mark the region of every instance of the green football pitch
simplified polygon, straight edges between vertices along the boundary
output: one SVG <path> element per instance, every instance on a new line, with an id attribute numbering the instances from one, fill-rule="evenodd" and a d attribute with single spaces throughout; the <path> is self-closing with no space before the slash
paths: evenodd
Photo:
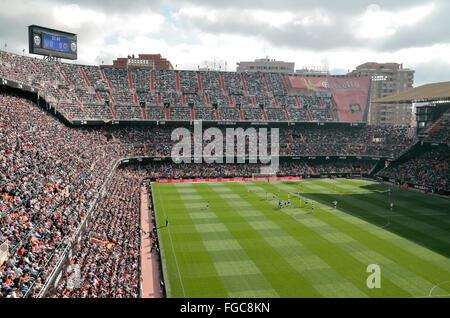
<path id="1" fill-rule="evenodd" d="M 152 184 L 164 277 L 167 297 L 248 297 L 252 298 L 345 297 L 450 297 L 450 200 L 394 187 L 390 192 L 388 185 L 360 179 L 311 179 L 302 181 L 198 183 Z M 291 205 L 282 209 L 278 209 L 278 198 L 273 199 L 273 194 L 284 200 L 290 199 Z M 379 288 L 373 288 L 368 282 L 380 282 Z M 371 263 L 379 266 L 377 271 L 371 271 Z M 391 201 L 395 204 L 392 213 L 388 207 Z M 315 205 L 314 213 L 310 210 L 313 200 Z M 301 190 L 300 203 L 297 193 Z M 332 206 L 336 199 L 337 209 Z M 170 225 L 165 226 L 167 217 Z M 310 202 L 305 205 L 306 197 Z"/>

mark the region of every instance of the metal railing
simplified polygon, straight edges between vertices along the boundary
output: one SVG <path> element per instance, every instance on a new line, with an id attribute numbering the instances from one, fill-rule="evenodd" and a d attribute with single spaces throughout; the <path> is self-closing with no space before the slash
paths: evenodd
<path id="1" fill-rule="evenodd" d="M 109 174 L 101 186 L 97 194 L 86 215 L 84 219 L 75 232 L 64 251 L 60 257 L 56 265 L 49 276 L 39 294 L 38 295 L 39 298 L 45 297 L 46 294 L 53 283 L 57 283 L 56 279 L 63 269 L 65 262 L 74 246 L 75 242 L 80 241 L 83 234 L 89 234 L 88 227 L 88 222 L 92 217 L 99 200 L 106 195 L 105 190 L 117 168 L 125 159 L 117 159 Z"/>
<path id="2" fill-rule="evenodd" d="M 9 255 L 8 245 L 8 241 L 6 241 L 0 245 L 0 265 L 1 265 L 8 259 Z"/>

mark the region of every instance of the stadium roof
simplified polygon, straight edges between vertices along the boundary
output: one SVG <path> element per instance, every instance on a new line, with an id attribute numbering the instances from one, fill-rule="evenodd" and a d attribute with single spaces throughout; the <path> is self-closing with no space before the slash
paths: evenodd
<path id="1" fill-rule="evenodd" d="M 402 102 L 425 101 L 432 101 L 446 99 L 450 99 L 450 81 L 448 82 L 444 82 L 428 84 L 420 86 L 415 88 L 411 88 L 397 94 L 395 94 L 382 98 L 374 100 L 373 102 L 378 103 L 393 103 Z"/>

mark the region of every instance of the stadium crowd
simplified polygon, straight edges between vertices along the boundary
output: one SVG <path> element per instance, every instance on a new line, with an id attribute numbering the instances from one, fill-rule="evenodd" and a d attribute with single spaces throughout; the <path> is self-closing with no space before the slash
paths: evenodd
<path id="1" fill-rule="evenodd" d="M 118 158 L 141 156 L 160 157 L 170 156 L 173 143 L 171 139 L 172 128 L 152 127 L 115 127 L 69 128 L 27 100 L 9 93 L 1 93 L 0 101 L 0 245 L 8 241 L 10 255 L 6 262 L 0 265 L 0 297 L 38 297 L 66 247 L 72 244 L 73 238 L 89 211 L 93 208 L 95 219 L 90 228 L 90 235 L 80 243 L 72 264 L 59 283 L 55 293 L 61 297 L 134 297 L 138 296 L 137 263 L 139 240 L 136 188 L 140 177 L 147 175 L 154 177 L 215 177 L 250 176 L 260 172 L 261 164 L 196 164 L 154 163 L 145 165 L 146 172 L 127 168 L 119 169 L 107 186 L 106 197 L 101 197 L 98 206 L 92 205 Z M 408 147 L 413 141 L 401 127 L 372 127 L 363 125 L 355 127 L 301 127 L 280 129 L 280 154 L 294 156 L 352 155 L 363 156 L 394 156 Z M 355 161 L 337 160 L 317 161 L 301 160 L 281 161 L 279 176 L 369 172 L 375 161 L 361 159 Z M 418 182 L 435 182 L 439 179 L 448 179 L 448 148 L 417 159 L 397 173 L 408 171 L 407 178 L 422 178 Z M 427 165 L 431 158 L 434 165 Z"/>
<path id="2" fill-rule="evenodd" d="M 432 191 L 437 193 L 443 190 L 450 190 L 450 186 L 449 182 L 450 172 L 449 166 L 450 162 L 450 158 L 449 145 L 444 144 L 425 152 L 425 153 L 402 164 L 387 167 L 379 172 L 378 176 L 399 180 L 402 184 L 409 183 L 424 186 L 433 190 Z"/>
<path id="3" fill-rule="evenodd" d="M 29 292 L 34 280 L 39 286 L 39 279 L 45 277 L 44 266 L 55 261 L 69 232 L 74 230 L 93 194 L 97 185 L 103 178 L 103 174 L 107 166 L 106 162 L 98 161 L 98 169 L 91 169 L 99 154 L 88 150 L 102 145 L 102 138 L 95 133 L 88 137 L 65 127 L 37 108 L 18 98 L 0 96 L 0 119 L 1 166 L 0 170 L 1 182 L 1 198 L 0 203 L 1 215 L 0 226 L 1 232 L 0 243 L 8 241 L 13 254 L 6 263 L 0 275 L 2 282 L 2 293 L 20 295 Z M 80 148 L 81 143 L 86 146 L 85 151 Z M 22 282 L 26 276 L 26 283 Z"/>
<path id="4" fill-rule="evenodd" d="M 234 177 L 253 177 L 261 173 L 261 168 L 266 165 L 259 163 L 182 163 L 179 164 L 170 162 L 165 164 L 160 163 L 150 163 L 143 165 L 146 176 L 159 179 L 171 178 L 175 179 L 190 178 L 211 178 Z M 300 176 L 309 177 L 313 175 L 330 174 L 368 174 L 377 162 L 369 160 L 348 161 L 339 159 L 331 160 L 322 160 L 304 161 L 306 160 L 284 161 L 280 162 L 279 167 L 277 172 L 277 176 Z"/>
<path id="5" fill-rule="evenodd" d="M 99 119 L 104 120 L 165 120 L 188 121 L 192 119 L 190 111 L 182 109 L 192 104 L 196 107 L 212 107 L 225 108 L 217 113 L 220 121 L 320 121 L 333 122 L 338 120 L 330 114 L 331 106 L 327 99 L 309 96 L 300 96 L 303 105 L 300 109 L 297 98 L 288 94 L 285 79 L 279 74 L 244 73 L 208 71 L 184 71 L 137 69 L 127 69 L 68 64 L 16 55 L 0 51 L 0 77 L 13 80 L 39 89 L 41 95 L 69 120 Z M 209 111 L 197 111 L 196 119 L 217 120 L 215 115 L 201 116 Z M 243 108 L 242 117 L 227 108 L 239 106 Z M 267 119 L 262 115 L 260 105 L 268 110 Z M 164 109 L 157 109 L 169 105 L 170 109 L 167 118 Z M 284 113 L 285 108 L 290 113 L 288 118 Z M 144 110 L 140 109 L 141 104 Z"/>
<path id="6" fill-rule="evenodd" d="M 328 127 L 325 129 L 319 126 L 313 126 L 306 129 L 287 129 L 280 132 L 286 146 L 285 155 L 324 155 L 328 156 L 333 155 L 358 155 L 395 157 L 401 152 L 406 149 L 416 141 L 415 137 L 408 134 L 408 128 L 403 127 L 387 126 L 344 127 Z"/>
<path id="7" fill-rule="evenodd" d="M 119 298 L 139 298 L 139 283 L 140 277 L 139 268 L 140 238 L 140 223 L 138 203 L 139 199 L 139 176 L 129 169 L 119 168 L 108 186 L 106 195 L 97 206 L 94 213 L 93 225 L 77 247 L 76 255 L 72 258 L 70 265 L 59 282 L 53 296 L 65 298 L 71 297 L 108 298 L 112 297 Z"/>
<path id="8" fill-rule="evenodd" d="M 0 245 L 8 241 L 10 258 L 0 267 L 1 296 L 6 297 L 36 296 L 62 253 L 90 208 L 96 194 L 117 159 L 130 154 L 143 155 L 144 147 L 132 144 L 123 144 L 115 140 L 108 140 L 108 130 L 84 129 L 70 129 L 31 103 L 15 96 L 2 94 L 0 98 L 0 224 Z"/>

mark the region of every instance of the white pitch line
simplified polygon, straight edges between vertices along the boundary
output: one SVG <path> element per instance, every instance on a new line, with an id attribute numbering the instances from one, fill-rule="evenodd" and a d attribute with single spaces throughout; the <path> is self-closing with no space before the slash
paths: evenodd
<path id="1" fill-rule="evenodd" d="M 181 274 L 178 263 L 175 251 L 173 246 L 171 234 L 169 227 L 167 227 L 168 232 L 171 245 L 174 256 L 177 269 L 180 281 L 183 292 L 184 297 L 186 297 L 186 296 L 183 283 L 182 280 Z M 165 217 L 166 216 L 165 209 L 163 204 L 163 200 L 161 196 L 159 186 L 158 189 L 158 193 L 161 200 L 161 206 L 164 212 L 163 213 Z"/>
<path id="2" fill-rule="evenodd" d="M 446 281 L 445 281 L 438 284 L 432 287 L 429 293 L 430 298 L 431 296 L 431 295 L 434 289 L 441 285 L 446 284 L 444 283 L 449 283 L 450 281 L 450 280 Z"/>
<path id="3" fill-rule="evenodd" d="M 430 298 L 445 297 L 450 297 L 450 294 L 443 294 L 445 295 L 440 295 L 428 296 L 424 295 L 426 296 L 420 296 L 408 297 L 411 298 Z"/>

